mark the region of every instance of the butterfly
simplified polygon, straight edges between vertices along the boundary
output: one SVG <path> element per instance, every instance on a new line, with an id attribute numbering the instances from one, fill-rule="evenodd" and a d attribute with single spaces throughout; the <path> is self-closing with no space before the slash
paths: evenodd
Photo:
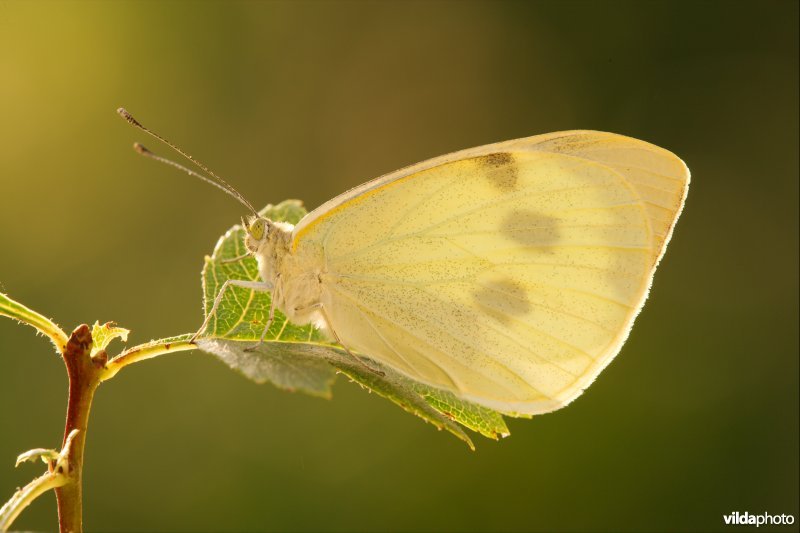
<path id="1" fill-rule="evenodd" d="M 653 277 L 685 202 L 691 173 L 681 159 L 667 150 L 633 138 L 597 131 L 565 131 L 491 144 L 438 157 L 392 172 L 341 194 L 306 215 L 296 226 L 263 218 L 224 179 L 215 184 L 244 203 L 255 215 L 243 221 L 246 250 L 257 260 L 261 281 L 227 280 L 207 317 L 212 316 L 228 285 L 272 292 L 269 329 L 276 307 L 297 325 L 313 323 L 351 353 L 362 354 L 411 378 L 503 413 L 530 415 L 556 410 L 578 397 L 619 352 L 648 295 Z"/>

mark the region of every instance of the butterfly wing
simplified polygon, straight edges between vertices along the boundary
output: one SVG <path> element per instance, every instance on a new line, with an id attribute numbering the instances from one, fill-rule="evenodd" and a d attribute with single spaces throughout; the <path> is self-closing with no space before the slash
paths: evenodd
<path id="1" fill-rule="evenodd" d="M 558 409 L 579 395 L 619 351 L 643 302 L 686 195 L 689 173 L 683 162 L 670 152 L 634 139 L 602 132 L 572 131 L 533 137 L 466 150 L 414 165 L 372 181 L 331 200 L 304 218 L 293 231 L 294 251 L 314 250 L 324 256 L 326 270 L 322 277 L 322 302 L 332 326 L 345 345 L 391 366 L 413 378 L 506 413 L 534 414 Z"/>

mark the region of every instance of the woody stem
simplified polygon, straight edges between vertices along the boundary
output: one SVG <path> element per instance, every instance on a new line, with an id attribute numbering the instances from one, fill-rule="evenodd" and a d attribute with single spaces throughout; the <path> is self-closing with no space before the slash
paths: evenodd
<path id="1" fill-rule="evenodd" d="M 63 446 L 66 442 L 67 436 L 75 429 L 79 430 L 69 448 L 66 463 L 68 467 L 66 484 L 56 489 L 60 533 L 79 533 L 83 532 L 82 519 L 82 471 L 85 443 L 89 416 L 93 397 L 100 380 L 101 371 L 105 361 L 94 361 L 90 356 L 92 339 L 89 327 L 84 324 L 74 330 L 62 355 L 66 366 L 69 380 L 69 395 Z"/>

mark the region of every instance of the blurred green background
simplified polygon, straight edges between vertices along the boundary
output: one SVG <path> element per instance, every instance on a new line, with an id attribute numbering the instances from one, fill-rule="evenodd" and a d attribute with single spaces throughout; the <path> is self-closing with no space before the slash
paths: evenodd
<path id="1" fill-rule="evenodd" d="M 210 356 L 189 351 L 131 367 L 99 390 L 92 415 L 85 468 L 85 524 L 89 530 L 118 531 L 397 531 L 710 531 L 723 529 L 722 515 L 732 511 L 798 515 L 798 2 L 128 2 L 5 2 L 0 3 L 0 289 L 70 329 L 82 322 L 114 320 L 133 331 L 129 345 L 196 329 L 201 321 L 199 271 L 218 236 L 245 212 L 234 201 L 204 184 L 137 156 L 129 147 L 143 137 L 114 115 L 120 105 L 228 178 L 256 205 L 298 197 L 310 208 L 372 177 L 451 150 L 573 127 L 606 130 L 645 139 L 678 153 L 694 172 L 688 202 L 645 308 L 622 352 L 585 395 L 561 412 L 510 422 L 512 437 L 498 443 L 476 437 L 478 452 L 342 379 L 329 402 L 250 383 Z M 12 468 L 17 453 L 35 447 L 56 447 L 61 439 L 67 392 L 63 364 L 35 332 L 1 319 L 0 335 L 0 501 L 40 472 L 41 466 Z M 21 529 L 53 530 L 57 525 L 53 494 L 37 500 L 15 525 Z"/>

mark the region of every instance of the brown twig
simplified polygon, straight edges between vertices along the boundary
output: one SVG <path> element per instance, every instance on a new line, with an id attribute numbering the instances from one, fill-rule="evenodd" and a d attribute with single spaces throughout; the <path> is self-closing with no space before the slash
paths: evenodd
<path id="1" fill-rule="evenodd" d="M 68 450 L 67 462 L 70 466 L 66 483 L 55 490 L 58 504 L 59 527 L 61 533 L 82 533 L 82 471 L 86 434 L 93 395 L 100 382 L 99 378 L 102 368 L 102 362 L 93 361 L 90 356 L 92 341 L 91 331 L 88 325 L 83 324 L 74 330 L 69 339 L 62 355 L 66 366 L 69 380 L 69 395 L 64 437 L 64 445 L 71 432 L 79 430 Z"/>

